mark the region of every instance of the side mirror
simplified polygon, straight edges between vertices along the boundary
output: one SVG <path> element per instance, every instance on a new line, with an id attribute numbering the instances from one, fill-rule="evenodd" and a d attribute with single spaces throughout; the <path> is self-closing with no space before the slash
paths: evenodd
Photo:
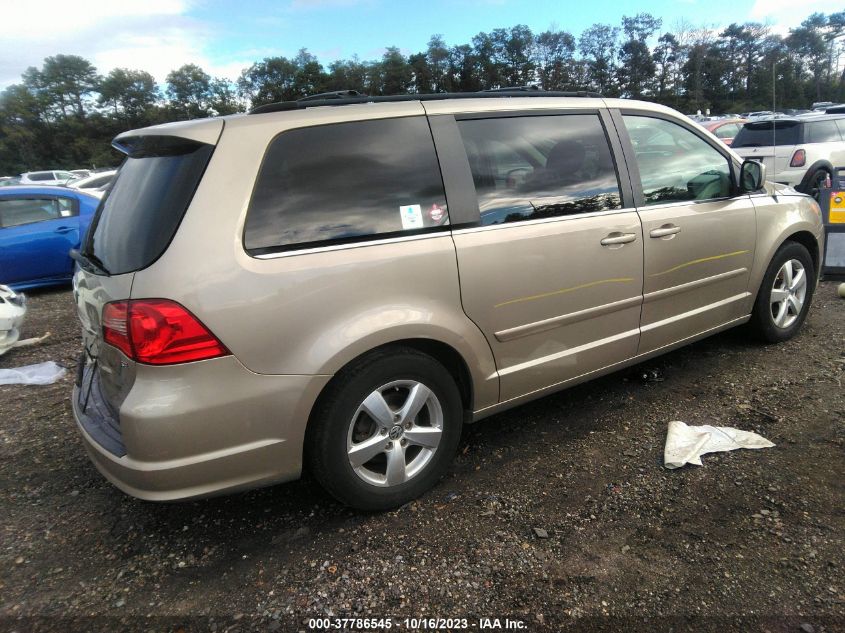
<path id="1" fill-rule="evenodd" d="M 754 160 L 745 160 L 742 164 L 740 172 L 740 191 L 743 193 L 749 193 L 757 191 L 761 189 L 765 180 L 766 174 L 765 164 Z"/>

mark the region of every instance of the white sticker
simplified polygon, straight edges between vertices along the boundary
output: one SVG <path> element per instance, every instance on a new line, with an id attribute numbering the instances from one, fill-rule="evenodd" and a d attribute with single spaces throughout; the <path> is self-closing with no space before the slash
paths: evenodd
<path id="1" fill-rule="evenodd" d="M 400 206 L 400 212 L 403 230 L 422 228 L 424 227 L 421 206 L 422 205 L 417 204 L 413 205 Z"/>

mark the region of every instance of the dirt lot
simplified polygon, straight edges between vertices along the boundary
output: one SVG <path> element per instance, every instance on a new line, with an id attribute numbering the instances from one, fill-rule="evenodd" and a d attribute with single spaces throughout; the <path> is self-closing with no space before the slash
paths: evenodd
<path id="1" fill-rule="evenodd" d="M 72 370 L 59 384 L 43 387 L 0 386 L 0 630 L 304 631 L 315 616 L 395 618 L 392 630 L 412 630 L 411 617 L 465 618 L 468 630 L 482 630 L 483 618 L 511 618 L 530 631 L 586 630 L 831 632 L 845 630 L 845 306 L 832 282 L 821 285 L 802 335 L 787 344 L 765 347 L 749 341 L 743 329 L 727 332 L 628 371 L 621 372 L 497 416 L 465 430 L 457 462 L 445 480 L 418 502 L 388 514 L 364 515 L 337 505 L 310 480 L 199 502 L 157 505 L 129 498 L 107 483 L 89 463 L 75 429 L 69 404 Z M 736 426 L 759 432 L 777 444 L 776 448 L 705 456 L 704 466 L 668 471 L 662 467 L 662 449 L 668 420 Z M 24 335 L 54 334 L 41 346 L 13 351 L 0 359 L 0 368 L 52 360 L 73 368 L 79 346 L 78 327 L 68 290 L 32 293 Z M 642 374 L 656 368 L 664 382 L 643 381 Z"/>

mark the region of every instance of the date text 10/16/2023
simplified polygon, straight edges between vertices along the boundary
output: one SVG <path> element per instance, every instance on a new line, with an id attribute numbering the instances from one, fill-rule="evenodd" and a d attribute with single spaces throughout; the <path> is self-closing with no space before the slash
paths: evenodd
<path id="1" fill-rule="evenodd" d="M 524 630 L 528 627 L 525 622 L 519 619 L 482 617 L 475 619 L 463 618 L 313 618 L 308 620 L 308 629 L 315 630 L 388 630 L 393 628 L 409 630 L 443 630 L 447 631 L 464 630 Z"/>

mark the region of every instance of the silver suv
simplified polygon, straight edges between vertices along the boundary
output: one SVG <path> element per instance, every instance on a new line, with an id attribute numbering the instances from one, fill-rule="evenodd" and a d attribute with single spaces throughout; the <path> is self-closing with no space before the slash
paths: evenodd
<path id="1" fill-rule="evenodd" d="M 503 93 L 323 99 L 271 105 L 243 115 L 158 126 L 120 134 L 113 144 L 127 155 L 77 258 L 74 292 L 86 346 L 73 395 L 74 412 L 87 450 L 98 469 L 119 488 L 142 499 L 171 500 L 221 493 L 296 479 L 305 465 L 341 501 L 366 510 L 395 507 L 425 492 L 449 468 L 463 425 L 746 322 L 767 342 L 793 337 L 805 318 L 817 281 L 823 233 L 818 206 L 811 198 L 763 181 L 764 167 L 741 159 L 712 136 L 668 107 L 583 94 Z"/>

